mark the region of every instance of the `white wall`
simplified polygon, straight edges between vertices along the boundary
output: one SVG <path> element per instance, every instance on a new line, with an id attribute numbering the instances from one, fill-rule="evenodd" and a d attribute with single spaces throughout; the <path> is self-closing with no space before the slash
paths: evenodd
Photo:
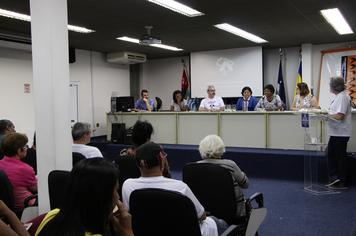
<path id="1" fill-rule="evenodd" d="M 141 81 L 140 85 L 142 90 L 144 88 L 148 89 L 151 98 L 158 97 L 162 98 L 162 109 L 167 111 L 170 107 L 170 103 L 172 99 L 172 95 L 175 90 L 181 90 L 181 81 L 183 70 L 181 59 L 185 59 L 188 71 L 189 69 L 189 57 L 174 57 L 176 58 L 171 58 L 150 60 L 143 64 L 142 69 L 142 76 L 140 76 Z"/>
<path id="2" fill-rule="evenodd" d="M 112 91 L 117 91 L 123 95 L 129 95 L 130 88 L 129 73 L 129 67 L 113 64 L 106 63 L 104 54 L 82 50 L 76 50 L 76 62 L 70 65 L 70 79 L 79 84 L 78 99 L 79 121 L 86 122 L 100 126 L 95 128 L 94 136 L 106 135 L 106 117 L 105 113 L 110 110 L 110 99 Z M 0 95 L 1 107 L 0 119 L 9 119 L 14 122 L 17 131 L 24 133 L 31 139 L 35 130 L 34 117 L 35 119 L 32 83 L 32 66 L 31 51 L 3 48 L 0 43 L 0 67 L 1 75 L 0 77 L 1 91 Z M 24 93 L 24 83 L 29 83 L 31 87 L 30 93 Z"/>

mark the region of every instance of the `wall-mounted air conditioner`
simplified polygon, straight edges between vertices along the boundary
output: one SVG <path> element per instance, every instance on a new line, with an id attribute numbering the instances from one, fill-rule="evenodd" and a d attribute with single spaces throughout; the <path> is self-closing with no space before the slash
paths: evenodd
<path id="1" fill-rule="evenodd" d="M 146 62 L 146 55 L 137 53 L 127 52 L 114 52 L 112 53 L 108 53 L 107 56 L 107 62 L 111 63 L 126 64 L 133 64 Z"/>

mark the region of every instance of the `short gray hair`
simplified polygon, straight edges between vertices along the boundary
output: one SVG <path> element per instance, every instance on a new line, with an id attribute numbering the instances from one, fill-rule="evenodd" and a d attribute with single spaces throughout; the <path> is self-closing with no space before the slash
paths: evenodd
<path id="1" fill-rule="evenodd" d="M 330 84 L 329 82 L 331 92 L 336 93 L 337 93 L 341 92 L 345 90 L 345 82 L 343 78 L 341 77 L 335 76 L 337 77 L 331 77 L 330 80 Z"/>
<path id="2" fill-rule="evenodd" d="M 76 122 L 78 123 L 75 123 L 72 129 L 72 136 L 74 141 L 81 139 L 84 135 L 91 132 L 90 128 L 90 124 L 88 123 Z"/>
<path id="3" fill-rule="evenodd" d="M 220 159 L 223 154 L 224 154 L 225 150 L 225 146 L 222 139 L 219 136 L 215 135 L 208 135 L 200 142 L 199 147 L 199 151 L 201 155 L 202 159 Z"/>
<path id="4" fill-rule="evenodd" d="M 213 85 L 208 85 L 207 87 L 207 91 L 208 90 L 213 88 L 215 91 L 215 86 Z"/>

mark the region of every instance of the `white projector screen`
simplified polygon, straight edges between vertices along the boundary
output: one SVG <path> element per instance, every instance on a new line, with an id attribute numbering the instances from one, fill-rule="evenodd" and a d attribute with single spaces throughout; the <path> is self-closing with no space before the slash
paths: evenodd
<path id="1" fill-rule="evenodd" d="M 221 97 L 234 97 L 241 96 L 241 91 L 244 86 L 250 86 L 253 92 L 253 95 L 260 96 L 262 95 L 263 78 L 262 65 L 262 47 L 258 47 L 242 48 L 234 49 L 220 50 L 191 53 L 191 85 L 192 97 L 207 97 L 207 85 L 214 85 L 216 89 L 216 94 Z"/>

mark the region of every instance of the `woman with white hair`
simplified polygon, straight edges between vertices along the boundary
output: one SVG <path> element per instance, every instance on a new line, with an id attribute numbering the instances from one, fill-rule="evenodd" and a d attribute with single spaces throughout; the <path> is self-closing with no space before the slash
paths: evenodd
<path id="1" fill-rule="evenodd" d="M 235 195 L 237 203 L 237 218 L 244 217 L 246 213 L 244 196 L 241 188 L 247 188 L 249 184 L 248 178 L 245 173 L 241 171 L 241 170 L 234 161 L 226 159 L 221 159 L 221 157 L 225 151 L 225 146 L 222 139 L 216 135 L 208 135 L 201 141 L 199 147 L 199 151 L 203 160 L 198 163 L 207 163 L 216 164 L 226 169 L 231 173 L 233 180 L 235 188 Z"/>
<path id="2" fill-rule="evenodd" d="M 347 144 L 351 135 L 352 130 L 351 115 L 351 101 L 350 97 L 345 90 L 345 82 L 343 78 L 339 77 L 332 77 L 330 80 L 330 91 L 336 95 L 335 99 L 331 103 L 329 109 L 328 131 L 328 135 L 330 136 L 328 144 L 328 160 L 329 182 L 327 186 L 332 189 L 346 189 L 346 174 L 347 170 L 346 163 L 346 156 Z"/>

